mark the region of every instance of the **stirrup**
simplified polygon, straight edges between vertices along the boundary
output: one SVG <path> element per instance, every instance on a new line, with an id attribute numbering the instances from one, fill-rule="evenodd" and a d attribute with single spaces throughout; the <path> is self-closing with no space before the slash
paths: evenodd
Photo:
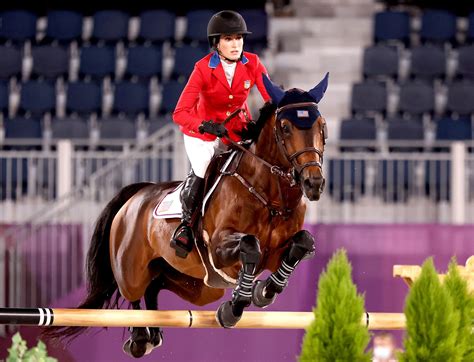
<path id="1" fill-rule="evenodd" d="M 170 242 L 170 246 L 175 250 L 176 256 L 182 258 L 186 258 L 189 253 L 193 250 L 194 239 L 194 235 L 192 230 L 190 226 L 186 223 L 181 223 L 177 228 Z"/>

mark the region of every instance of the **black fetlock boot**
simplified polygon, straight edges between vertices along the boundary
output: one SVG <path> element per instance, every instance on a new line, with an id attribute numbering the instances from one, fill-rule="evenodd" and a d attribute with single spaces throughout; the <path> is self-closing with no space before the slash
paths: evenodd
<path id="1" fill-rule="evenodd" d="M 182 258 L 186 258 L 188 254 L 192 251 L 194 243 L 194 234 L 192 228 L 190 226 L 193 214 L 200 203 L 203 184 L 205 180 L 195 175 L 193 171 L 191 170 L 186 179 L 180 194 L 180 198 L 182 205 L 182 210 L 183 216 L 180 224 L 175 231 L 169 245 L 176 250 L 176 255 Z"/>

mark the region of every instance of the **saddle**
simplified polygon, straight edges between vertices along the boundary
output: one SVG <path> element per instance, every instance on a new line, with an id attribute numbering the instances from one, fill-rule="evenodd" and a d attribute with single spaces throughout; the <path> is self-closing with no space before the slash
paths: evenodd
<path id="1" fill-rule="evenodd" d="M 208 250 L 209 236 L 205 232 L 202 225 L 202 219 L 215 190 L 218 186 L 224 174 L 230 174 L 234 173 L 238 166 L 243 155 L 242 151 L 234 150 L 230 150 L 213 157 L 206 173 L 202 202 L 193 216 L 191 226 L 194 232 L 196 248 L 200 256 L 206 271 L 206 275 L 204 279 L 205 284 L 211 287 L 218 288 L 223 288 L 234 287 L 237 281 L 223 273 L 214 267 L 210 251 Z M 181 218 L 182 214 L 181 204 L 179 195 L 184 183 L 180 183 L 176 188 L 170 189 L 168 193 L 155 208 L 153 212 L 153 217 L 159 219 Z"/>

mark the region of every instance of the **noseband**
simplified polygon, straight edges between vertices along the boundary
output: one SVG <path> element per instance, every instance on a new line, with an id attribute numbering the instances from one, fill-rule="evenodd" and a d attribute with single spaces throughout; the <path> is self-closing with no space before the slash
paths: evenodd
<path id="1" fill-rule="evenodd" d="M 294 108 L 303 108 L 312 107 L 316 108 L 317 115 L 320 116 L 320 114 L 316 103 L 312 102 L 302 102 L 300 103 L 294 103 L 286 105 L 276 109 L 275 114 L 275 124 L 274 131 L 276 142 L 280 150 L 292 166 L 295 180 L 299 180 L 301 174 L 305 168 L 312 166 L 319 167 L 322 171 L 323 157 L 323 151 L 314 147 L 307 147 L 290 155 L 287 150 L 281 127 L 281 120 L 286 110 Z M 303 164 L 298 164 L 297 159 L 300 155 L 309 152 L 315 152 L 319 157 L 319 161 L 310 161 Z M 324 140 L 325 140 L 327 134 L 323 134 Z"/>

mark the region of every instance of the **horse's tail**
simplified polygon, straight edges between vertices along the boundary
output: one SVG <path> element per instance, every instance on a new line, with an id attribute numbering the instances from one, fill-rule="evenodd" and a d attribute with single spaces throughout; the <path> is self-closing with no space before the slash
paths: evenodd
<path id="1" fill-rule="evenodd" d="M 120 295 L 117 289 L 117 284 L 114 277 L 110 262 L 109 247 L 110 230 L 113 219 L 122 206 L 134 195 L 143 188 L 153 184 L 149 183 L 136 183 L 124 187 L 107 205 L 97 219 L 96 223 L 87 255 L 86 265 L 87 277 L 87 295 L 85 299 L 77 308 L 86 309 L 99 309 L 117 306 Z M 84 331 L 87 327 L 49 327 L 41 334 L 49 338 L 73 338 Z M 117 292 L 114 302 L 112 299 L 115 292 Z"/>

